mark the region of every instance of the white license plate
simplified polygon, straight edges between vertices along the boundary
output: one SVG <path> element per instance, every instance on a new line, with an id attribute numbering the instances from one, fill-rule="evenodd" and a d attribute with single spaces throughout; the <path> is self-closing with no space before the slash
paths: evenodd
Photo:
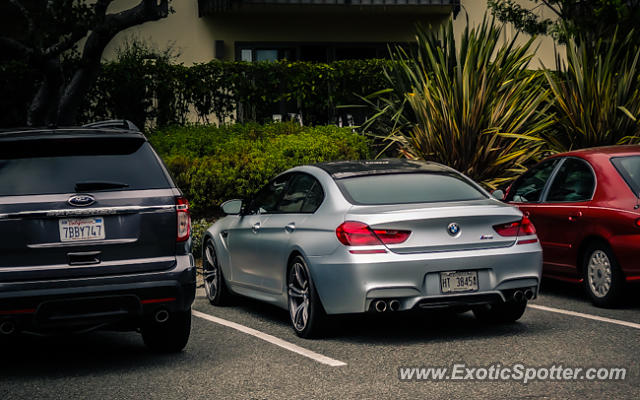
<path id="1" fill-rule="evenodd" d="M 452 271 L 448 272 L 441 272 L 440 275 L 442 293 L 471 292 L 478 291 L 478 282 L 477 271 Z"/>
<path id="2" fill-rule="evenodd" d="M 105 239 L 104 218 L 102 217 L 92 217 L 94 218 L 70 219 L 60 219 L 59 224 L 60 240 L 63 242 L 73 241 L 96 240 Z"/>

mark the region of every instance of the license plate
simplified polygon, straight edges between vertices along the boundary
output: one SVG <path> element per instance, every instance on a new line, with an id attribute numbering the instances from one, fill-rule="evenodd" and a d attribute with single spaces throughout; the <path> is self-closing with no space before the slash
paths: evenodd
<path id="1" fill-rule="evenodd" d="M 102 217 L 92 217 L 94 218 L 70 219 L 60 219 L 59 224 L 60 240 L 63 242 L 75 241 L 96 240 L 105 239 L 104 218 Z"/>
<path id="2" fill-rule="evenodd" d="M 448 272 L 440 272 L 441 288 L 442 293 L 472 292 L 478 291 L 478 282 L 477 271 L 452 271 Z"/>

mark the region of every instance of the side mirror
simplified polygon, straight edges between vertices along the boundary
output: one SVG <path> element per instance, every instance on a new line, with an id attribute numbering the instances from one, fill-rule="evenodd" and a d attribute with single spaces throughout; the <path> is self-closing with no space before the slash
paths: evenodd
<path id="1" fill-rule="evenodd" d="M 491 193 L 493 197 L 501 201 L 503 201 L 505 198 L 505 192 L 499 189 L 497 190 L 496 190 Z"/>
<path id="2" fill-rule="evenodd" d="M 238 199 L 232 199 L 234 200 L 229 200 L 225 202 L 221 205 L 221 207 L 224 213 L 228 215 L 237 215 L 241 213 L 242 209 L 243 201 Z"/>

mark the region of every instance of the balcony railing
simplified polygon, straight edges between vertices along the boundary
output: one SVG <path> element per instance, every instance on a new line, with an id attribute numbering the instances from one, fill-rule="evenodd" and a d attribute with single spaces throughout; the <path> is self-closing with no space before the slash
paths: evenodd
<path id="1" fill-rule="evenodd" d="M 455 14 L 460 10 L 460 0 L 198 0 L 200 16 L 210 15 L 219 12 L 229 11 L 240 8 L 244 6 L 257 5 L 279 5 L 283 6 L 290 5 L 336 6 L 366 7 L 423 6 L 450 6 Z"/>

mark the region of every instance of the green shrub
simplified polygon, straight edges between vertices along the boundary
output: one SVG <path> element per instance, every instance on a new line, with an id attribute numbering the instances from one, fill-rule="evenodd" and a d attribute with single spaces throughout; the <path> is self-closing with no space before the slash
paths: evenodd
<path id="1" fill-rule="evenodd" d="M 282 123 L 262 125 L 252 123 L 218 127 L 212 126 L 192 126 L 167 128 L 156 132 L 150 136 L 150 140 L 167 165 L 177 183 L 189 200 L 195 217 L 220 215 L 219 205 L 230 198 L 249 198 L 272 177 L 289 168 L 299 165 L 346 159 L 364 159 L 370 157 L 368 139 L 353 132 L 349 129 L 332 126 L 302 127 L 293 123 Z"/>
<path id="2" fill-rule="evenodd" d="M 202 254 L 202 241 L 204 234 L 208 228 L 216 221 L 212 219 L 198 218 L 192 218 L 191 231 L 191 236 L 193 244 L 192 252 L 195 258 L 200 258 Z"/>

